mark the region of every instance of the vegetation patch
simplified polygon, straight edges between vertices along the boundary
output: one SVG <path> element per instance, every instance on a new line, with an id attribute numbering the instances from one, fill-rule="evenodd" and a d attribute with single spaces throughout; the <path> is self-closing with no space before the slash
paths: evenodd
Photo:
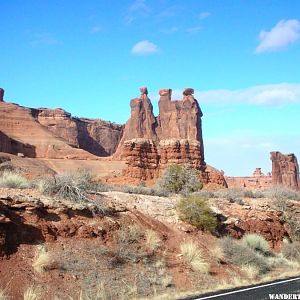
<path id="1" fill-rule="evenodd" d="M 39 246 L 36 251 L 35 254 L 33 262 L 33 265 L 32 265 L 34 269 L 37 273 L 42 273 L 48 270 L 49 270 L 53 263 L 53 261 L 50 254 L 44 246 Z"/>
<path id="2" fill-rule="evenodd" d="M 230 260 L 233 263 L 240 266 L 249 265 L 256 267 L 261 275 L 271 270 L 265 257 L 261 255 L 251 248 L 243 244 L 236 241 L 229 237 L 224 237 L 221 241 L 222 246 L 225 254 Z"/>
<path id="3" fill-rule="evenodd" d="M 89 190 L 93 187 L 92 178 L 90 173 L 84 170 L 79 170 L 72 174 L 64 174 L 51 177 L 45 179 L 40 181 L 39 188 L 43 194 L 69 200 L 76 202 L 80 202 L 88 200 L 86 193 Z"/>
<path id="4" fill-rule="evenodd" d="M 214 215 L 207 202 L 207 199 L 202 198 L 197 196 L 192 195 L 187 197 L 182 198 L 177 205 L 177 209 L 179 213 L 180 219 L 191 224 L 191 225 L 195 226 L 200 229 L 212 232 L 214 231 L 217 225 L 217 219 Z"/>
<path id="5" fill-rule="evenodd" d="M 184 260 L 187 264 L 191 266 L 191 267 L 194 271 L 198 271 L 202 273 L 208 273 L 210 268 L 209 264 L 205 261 L 201 252 L 197 246 L 197 245 L 192 242 L 186 242 L 182 244 L 181 243 L 180 248 L 181 254 Z"/>
<path id="6" fill-rule="evenodd" d="M 11 171 L 5 171 L 1 174 L 0 179 L 0 187 L 8 188 L 21 189 L 27 188 L 30 186 L 29 183 L 26 178 L 25 178 L 19 174 Z"/>
<path id="7" fill-rule="evenodd" d="M 246 234 L 243 238 L 242 240 L 244 244 L 252 249 L 261 253 L 264 255 L 269 255 L 270 253 L 270 248 L 268 243 L 261 235 L 253 233 L 249 234 Z"/>
<path id="8" fill-rule="evenodd" d="M 182 193 L 186 194 L 198 191 L 202 189 L 203 185 L 200 181 L 200 176 L 199 171 L 195 169 L 188 166 L 174 165 L 169 165 L 166 169 L 162 175 L 159 179 L 157 183 L 157 187 L 162 190 L 172 193 Z"/>

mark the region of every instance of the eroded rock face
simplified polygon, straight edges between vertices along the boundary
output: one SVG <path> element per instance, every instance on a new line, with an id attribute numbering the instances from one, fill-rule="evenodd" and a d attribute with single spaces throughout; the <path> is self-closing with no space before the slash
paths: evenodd
<path id="1" fill-rule="evenodd" d="M 3 102 L 4 100 L 4 89 L 0 88 L 0 102 Z"/>
<path id="2" fill-rule="evenodd" d="M 126 160 L 128 166 L 123 175 L 144 180 L 156 178 L 161 174 L 165 167 L 171 164 L 188 164 L 201 171 L 201 180 L 205 183 L 213 182 L 227 186 L 223 174 L 210 174 L 210 171 L 206 170 L 206 164 L 204 160 L 204 151 L 202 135 L 202 126 L 201 122 L 202 112 L 197 101 L 193 96 L 194 90 L 190 88 L 183 90 L 183 99 L 174 101 L 171 100 L 172 89 L 161 89 L 159 92 L 160 97 L 159 104 L 159 116 L 155 118 L 150 100 L 147 96 L 148 92 L 146 87 L 140 89 L 141 93 L 141 97 L 133 99 L 130 103 L 131 109 L 131 117 L 126 124 L 124 129 L 124 133 L 116 154 L 118 157 Z"/>
<path id="3" fill-rule="evenodd" d="M 293 153 L 285 155 L 277 151 L 273 151 L 275 152 L 271 152 L 272 168 L 272 179 L 273 185 L 283 185 L 287 187 L 295 189 L 299 189 L 300 187 L 299 172 L 299 168 L 296 156 Z"/>
<path id="4" fill-rule="evenodd" d="M 46 127 L 57 136 L 62 138 L 75 147 L 83 149 L 97 156 L 108 156 L 114 153 L 120 140 L 122 134 L 123 126 L 98 119 L 76 118 L 72 117 L 71 114 L 59 108 L 57 109 L 37 109 L 37 119 L 39 123 Z"/>

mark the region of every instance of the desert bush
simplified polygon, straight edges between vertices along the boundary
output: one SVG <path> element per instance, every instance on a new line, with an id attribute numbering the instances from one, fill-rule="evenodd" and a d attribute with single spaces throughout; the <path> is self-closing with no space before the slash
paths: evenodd
<path id="1" fill-rule="evenodd" d="M 177 205 L 178 212 L 181 220 L 185 221 L 198 228 L 202 230 L 214 231 L 217 225 L 217 220 L 212 211 L 208 205 L 206 199 L 195 196 L 188 196 L 181 199 Z"/>
<path id="2" fill-rule="evenodd" d="M 248 265 L 252 265 L 258 268 L 259 272 L 262 274 L 268 272 L 270 269 L 265 257 L 262 256 L 254 250 L 243 244 L 236 241 L 229 237 L 224 237 L 221 241 L 222 246 L 225 254 L 230 260 L 233 263 L 240 266 Z"/>
<path id="3" fill-rule="evenodd" d="M 39 273 L 42 273 L 48 270 L 52 264 L 52 260 L 51 256 L 47 250 L 44 246 L 38 246 L 38 248 L 36 250 L 33 262 L 33 265 L 32 265 L 35 271 Z"/>
<path id="4" fill-rule="evenodd" d="M 295 212 L 290 210 L 286 210 L 283 215 L 282 219 L 288 224 L 288 231 L 289 235 L 294 242 L 296 241 L 300 241 L 300 220 L 298 216 Z"/>
<path id="5" fill-rule="evenodd" d="M 276 199 L 284 199 L 295 200 L 299 201 L 300 199 L 300 193 L 290 189 L 283 186 L 276 186 L 271 189 L 265 191 L 264 193 L 266 197 Z"/>
<path id="6" fill-rule="evenodd" d="M 140 226 L 136 225 L 138 224 L 135 224 L 131 225 L 127 226 L 129 227 L 125 227 L 125 226 L 120 229 L 118 233 L 118 242 L 121 243 L 129 244 L 137 242 L 141 238 L 142 234 Z"/>
<path id="7" fill-rule="evenodd" d="M 38 300 L 42 299 L 42 294 L 41 289 L 32 285 L 25 290 L 23 297 L 24 300 Z"/>
<path id="8" fill-rule="evenodd" d="M 295 242 L 291 243 L 284 243 L 282 249 L 282 253 L 284 257 L 290 260 L 294 260 L 299 261 L 300 259 L 300 242 Z"/>
<path id="9" fill-rule="evenodd" d="M 66 199 L 76 202 L 80 202 L 88 200 L 86 193 L 89 190 L 94 187 L 93 186 L 91 174 L 84 170 L 79 170 L 72 174 L 64 174 L 51 177 L 43 179 L 40 183 L 39 188 L 43 194 L 53 196 L 55 196 L 59 198 Z"/>
<path id="10" fill-rule="evenodd" d="M 195 192 L 191 194 L 191 195 L 199 197 L 208 199 L 213 198 L 217 198 L 217 197 L 216 193 L 212 191 L 202 190 L 201 191 Z"/>
<path id="11" fill-rule="evenodd" d="M 243 237 L 242 241 L 244 244 L 252 249 L 261 253 L 264 255 L 269 255 L 270 253 L 270 248 L 268 243 L 265 239 L 265 238 L 258 234 L 252 233 L 251 234 L 247 234 Z"/>
<path id="12" fill-rule="evenodd" d="M 182 244 L 181 243 L 180 248 L 181 254 L 186 263 L 190 265 L 194 271 L 198 271 L 202 273 L 208 273 L 210 267 L 208 263 L 204 260 L 201 252 L 196 245 L 192 242 L 186 242 Z"/>
<path id="13" fill-rule="evenodd" d="M 169 165 L 166 169 L 162 175 L 159 179 L 157 183 L 157 187 L 162 190 L 172 193 L 189 193 L 199 191 L 204 185 L 200 182 L 199 171 L 190 167 L 186 166 L 176 165 Z"/>
<path id="14" fill-rule="evenodd" d="M 30 185 L 26 178 L 25 178 L 19 174 L 11 171 L 4 171 L 0 177 L 0 187 L 11 188 L 20 188 L 18 189 L 28 188 Z"/>
<path id="15" fill-rule="evenodd" d="M 154 251 L 160 246 L 161 242 L 161 240 L 156 232 L 152 230 L 147 230 L 145 233 L 146 242 L 146 246 L 151 250 Z"/>
<path id="16" fill-rule="evenodd" d="M 116 191 L 118 191 L 131 194 L 137 194 L 154 196 L 165 197 L 169 195 L 169 193 L 165 190 L 162 189 L 158 187 L 153 188 L 141 186 L 113 186 L 109 189 Z"/>

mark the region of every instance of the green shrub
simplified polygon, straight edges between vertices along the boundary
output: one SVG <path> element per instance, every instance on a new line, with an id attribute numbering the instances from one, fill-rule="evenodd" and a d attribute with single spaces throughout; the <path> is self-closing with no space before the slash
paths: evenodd
<path id="1" fill-rule="evenodd" d="M 258 234 L 253 233 L 251 234 L 246 234 L 243 238 L 242 240 L 244 244 L 252 249 L 261 253 L 264 255 L 266 255 L 270 254 L 270 248 L 268 242 L 262 236 Z"/>
<path id="2" fill-rule="evenodd" d="M 157 183 L 157 187 L 168 192 L 175 193 L 189 193 L 198 191 L 202 189 L 203 185 L 200 181 L 199 176 L 199 171 L 195 169 L 191 168 L 187 166 L 175 165 L 169 165 L 166 169 L 162 175 L 159 179 Z"/>
<path id="3" fill-rule="evenodd" d="M 89 190 L 94 187 L 93 186 L 91 174 L 84 170 L 79 170 L 72 174 L 64 174 L 46 178 L 40 181 L 39 188 L 43 194 L 69 200 L 76 202 L 81 202 L 87 200 L 86 193 Z"/>
<path id="4" fill-rule="evenodd" d="M 217 220 L 212 211 L 208 205 L 206 199 L 195 196 L 189 196 L 181 199 L 177 205 L 178 212 L 181 220 L 185 221 L 198 228 L 202 230 L 214 231 L 217 225 Z"/>
<path id="5" fill-rule="evenodd" d="M 29 184 L 26 178 L 23 177 L 17 173 L 10 171 L 4 171 L 0 177 L 0 187 L 11 188 L 20 188 L 18 189 L 28 188 L 29 186 Z"/>
<path id="6" fill-rule="evenodd" d="M 261 274 L 265 273 L 270 271 L 270 267 L 265 257 L 261 256 L 261 255 L 251 248 L 229 237 L 226 237 L 221 240 L 221 244 L 223 248 L 225 254 L 230 260 L 233 263 L 240 266 L 248 265 L 252 265 L 258 269 Z"/>
<path id="7" fill-rule="evenodd" d="M 295 242 L 291 243 L 284 243 L 282 249 L 282 253 L 284 257 L 290 260 L 300 260 L 300 242 Z"/>

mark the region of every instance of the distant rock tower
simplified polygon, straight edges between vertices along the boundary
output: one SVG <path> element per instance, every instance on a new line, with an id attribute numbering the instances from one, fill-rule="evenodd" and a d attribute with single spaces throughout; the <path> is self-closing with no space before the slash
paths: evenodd
<path id="1" fill-rule="evenodd" d="M 271 152 L 272 168 L 272 181 L 274 185 L 283 185 L 287 187 L 295 189 L 299 189 L 300 187 L 299 172 L 299 168 L 296 156 L 293 153 L 285 155 L 277 151 L 273 151 L 275 152 Z"/>
<path id="2" fill-rule="evenodd" d="M 4 102 L 4 89 L 0 88 L 0 102 Z"/>

